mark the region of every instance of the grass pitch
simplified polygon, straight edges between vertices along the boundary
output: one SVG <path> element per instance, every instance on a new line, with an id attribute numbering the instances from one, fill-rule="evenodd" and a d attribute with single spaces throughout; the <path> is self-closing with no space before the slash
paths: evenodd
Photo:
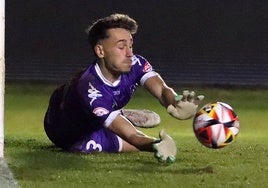
<path id="1" fill-rule="evenodd" d="M 218 150 L 205 148 L 196 139 L 192 130 L 192 120 L 181 121 L 171 118 L 155 99 L 143 90 L 139 89 L 128 107 L 133 108 L 145 108 L 153 110 L 161 115 L 162 121 L 158 127 L 151 129 L 143 129 L 144 132 L 152 136 L 157 136 L 159 131 L 163 128 L 176 140 L 179 152 L 175 164 L 169 165 L 158 163 L 154 158 L 152 153 L 145 152 L 112 154 L 103 153 L 93 154 L 73 154 L 64 152 L 53 146 L 46 136 L 43 129 L 43 119 L 47 106 L 50 94 L 56 86 L 43 84 L 18 84 L 7 83 L 6 87 L 5 106 L 5 160 L 13 173 L 16 180 L 21 188 L 36 187 L 92 187 L 97 188 L 116 187 L 170 187 L 183 187 L 187 188 L 198 187 L 256 187 L 260 188 L 268 186 L 268 131 L 267 124 L 268 110 L 267 106 L 268 96 L 268 90 L 229 89 L 194 88 L 196 92 L 206 96 L 200 107 L 211 101 L 221 101 L 230 104 L 238 115 L 240 120 L 240 132 L 237 138 L 231 145 Z"/>

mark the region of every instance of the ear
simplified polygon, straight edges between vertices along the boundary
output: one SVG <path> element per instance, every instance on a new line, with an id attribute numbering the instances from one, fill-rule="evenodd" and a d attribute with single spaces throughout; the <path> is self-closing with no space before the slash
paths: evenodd
<path id="1" fill-rule="evenodd" d="M 96 54 L 99 58 L 103 58 L 104 57 L 104 53 L 102 45 L 98 44 L 96 45 L 95 45 L 94 49 Z"/>

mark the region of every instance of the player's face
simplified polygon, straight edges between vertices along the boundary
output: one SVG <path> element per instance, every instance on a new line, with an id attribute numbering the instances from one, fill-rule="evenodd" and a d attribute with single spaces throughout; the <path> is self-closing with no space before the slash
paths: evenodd
<path id="1" fill-rule="evenodd" d="M 132 46 L 133 44 L 133 39 L 131 33 L 127 30 L 121 28 L 117 28 L 115 29 L 109 29 L 107 33 L 109 37 L 101 41 L 101 44 L 103 52 L 103 59 L 107 70 L 111 73 L 119 74 L 127 72 L 129 72 L 131 68 L 133 52 Z"/>

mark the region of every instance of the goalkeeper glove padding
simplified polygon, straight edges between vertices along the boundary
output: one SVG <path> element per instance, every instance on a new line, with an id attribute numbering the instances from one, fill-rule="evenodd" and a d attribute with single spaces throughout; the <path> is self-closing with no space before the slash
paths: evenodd
<path id="1" fill-rule="evenodd" d="M 174 163 L 176 159 L 177 149 L 175 141 L 168 135 L 167 136 L 166 132 L 162 129 L 159 134 L 159 138 L 153 145 L 154 151 L 155 149 L 155 153 L 154 155 L 158 160 L 160 162 Z"/>
<path id="2" fill-rule="evenodd" d="M 186 90 L 185 92 L 184 90 L 182 95 L 176 95 L 175 98 L 176 104 L 175 106 L 171 105 L 170 104 L 167 108 L 167 112 L 177 119 L 183 120 L 188 119 L 194 116 L 196 112 L 198 106 L 200 102 L 201 101 L 205 98 L 204 97 L 203 95 L 195 96 L 195 92 L 193 91 L 190 92 Z"/>

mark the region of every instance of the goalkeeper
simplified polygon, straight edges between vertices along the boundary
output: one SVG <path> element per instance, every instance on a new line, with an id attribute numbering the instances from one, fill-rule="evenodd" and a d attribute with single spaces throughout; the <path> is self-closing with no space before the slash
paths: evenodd
<path id="1" fill-rule="evenodd" d="M 93 23 L 87 30 L 89 42 L 97 59 L 85 69 L 76 74 L 69 82 L 58 87 L 51 96 L 46 114 L 44 120 L 44 128 L 47 135 L 52 142 L 57 146 L 67 151 L 88 153 L 95 152 L 119 152 L 142 151 L 153 152 L 158 160 L 164 162 L 174 162 L 176 157 L 177 149 L 175 142 L 164 130 L 160 131 L 159 138 L 152 137 L 145 135 L 134 126 L 147 127 L 153 127 L 160 123 L 160 118 L 156 113 L 146 110 L 132 110 L 124 109 L 124 107 L 129 101 L 138 86 L 142 86 L 148 90 L 173 117 L 181 120 L 190 118 L 196 113 L 196 109 L 203 96 L 195 96 L 194 92 L 185 92 L 180 95 L 176 94 L 172 88 L 168 87 L 159 74 L 155 72 L 150 63 L 142 56 L 133 54 L 133 40 L 132 35 L 136 33 L 138 27 L 136 21 L 127 15 L 119 14 L 113 14 L 107 17 L 102 18 Z"/>

